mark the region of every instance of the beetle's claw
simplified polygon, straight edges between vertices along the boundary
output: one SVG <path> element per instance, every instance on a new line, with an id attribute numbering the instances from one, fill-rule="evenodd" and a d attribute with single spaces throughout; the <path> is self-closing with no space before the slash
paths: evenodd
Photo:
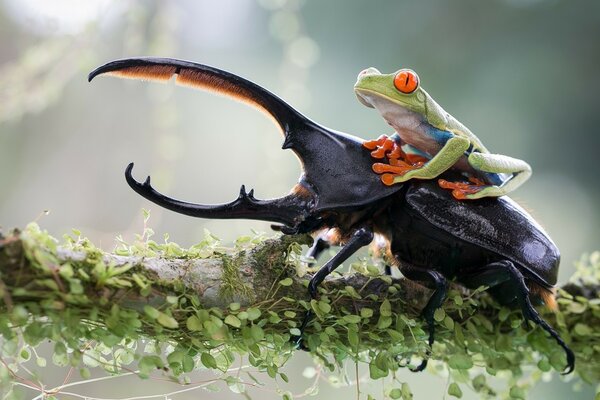
<path id="1" fill-rule="evenodd" d="M 292 342 L 295 346 L 298 349 L 306 351 L 310 351 L 308 347 L 304 345 L 303 338 L 304 331 L 309 323 L 313 316 L 313 312 L 311 310 L 307 310 L 305 314 L 304 318 L 299 329 L 300 331 L 300 335 L 296 336 L 292 336 L 291 339 Z"/>
<path id="2" fill-rule="evenodd" d="M 290 339 L 295 348 L 296 349 L 304 351 L 309 352 L 310 350 L 304 343 L 302 335 L 300 336 L 292 336 L 292 338 Z"/>
<path id="3" fill-rule="evenodd" d="M 567 359 L 567 365 L 565 369 L 561 374 L 563 375 L 567 375 L 574 371 L 575 363 L 575 356 L 571 349 L 569 348 L 565 348 L 565 351 Z"/>
<path id="4" fill-rule="evenodd" d="M 428 363 L 428 359 L 426 358 L 422 360 L 421 364 L 414 368 L 409 368 L 410 371 L 415 373 L 420 372 L 422 372 L 426 367 Z"/>

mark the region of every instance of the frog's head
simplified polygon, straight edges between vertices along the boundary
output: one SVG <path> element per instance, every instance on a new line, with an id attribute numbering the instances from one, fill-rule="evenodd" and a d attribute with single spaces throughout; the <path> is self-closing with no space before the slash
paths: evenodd
<path id="1" fill-rule="evenodd" d="M 358 77 L 354 90 L 360 102 L 368 107 L 375 108 L 379 111 L 386 121 L 395 128 L 402 128 L 408 125 L 418 124 L 424 121 L 436 127 L 441 127 L 445 125 L 447 118 L 447 114 L 429 95 L 421 86 L 419 77 L 415 72 L 409 69 L 401 69 L 391 74 L 382 74 L 375 68 L 371 67 L 362 71 Z"/>

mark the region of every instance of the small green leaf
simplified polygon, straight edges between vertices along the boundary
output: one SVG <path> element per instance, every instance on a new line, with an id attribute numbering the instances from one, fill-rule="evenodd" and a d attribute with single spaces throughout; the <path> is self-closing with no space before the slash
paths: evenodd
<path id="1" fill-rule="evenodd" d="M 234 315 L 230 314 L 229 316 L 228 314 L 224 321 L 227 324 L 234 327 L 239 328 L 241 325 L 241 321 Z"/>
<path id="2" fill-rule="evenodd" d="M 453 330 L 454 328 L 454 322 L 452 318 L 450 316 L 446 315 L 446 316 L 444 319 L 444 324 L 449 330 Z"/>
<path id="3" fill-rule="evenodd" d="M 389 397 L 392 399 L 401 399 L 402 395 L 402 393 L 401 389 L 397 388 L 393 388 L 389 393 Z"/>
<path id="4" fill-rule="evenodd" d="M 301 336 L 301 332 L 300 329 L 296 328 L 291 328 L 289 331 L 291 335 L 296 336 Z"/>
<path id="5" fill-rule="evenodd" d="M 361 317 L 364 318 L 369 318 L 373 316 L 373 311 L 371 308 L 363 307 L 365 308 L 361 308 L 360 313 Z"/>
<path id="6" fill-rule="evenodd" d="M 206 352 L 202 353 L 200 358 L 203 365 L 208 368 L 212 369 L 216 369 L 217 367 L 217 363 L 215 359 L 210 353 Z"/>
<path id="7" fill-rule="evenodd" d="M 234 311 L 238 311 L 240 308 L 240 303 L 235 302 L 230 304 L 229 305 L 230 310 Z"/>
<path id="8" fill-rule="evenodd" d="M 458 384 L 454 382 L 449 385 L 447 393 L 451 396 L 458 398 L 462 398 L 463 393 Z"/>
<path id="9" fill-rule="evenodd" d="M 385 299 L 382 303 L 380 307 L 380 315 L 384 317 L 389 317 L 392 315 L 391 310 L 391 305 L 389 301 L 390 300 Z"/>
<path id="10" fill-rule="evenodd" d="M 293 280 L 289 277 L 284 279 L 278 282 L 282 286 L 291 286 L 293 284 Z"/>
<path id="11" fill-rule="evenodd" d="M 387 369 L 385 371 L 380 369 L 375 363 L 373 360 L 369 365 L 369 371 L 371 380 L 372 379 L 378 379 L 383 378 L 388 376 L 389 372 Z"/>
<path id="12" fill-rule="evenodd" d="M 344 317 L 343 315 L 343 320 L 348 323 L 360 323 L 361 321 L 361 317 L 356 315 L 345 315 Z"/>
<path id="13" fill-rule="evenodd" d="M 156 319 L 159 317 L 160 313 L 157 309 L 151 306 L 147 305 L 146 304 L 143 308 L 144 311 L 146 315 L 152 319 Z"/>
<path id="14" fill-rule="evenodd" d="M 377 326 L 378 329 L 385 329 L 392 325 L 392 318 L 388 316 L 385 316 L 381 315 L 378 321 Z"/>
<path id="15" fill-rule="evenodd" d="M 261 312 L 259 309 L 255 308 L 248 308 L 246 311 L 248 315 L 247 319 L 250 321 L 253 321 L 257 319 L 261 316 Z"/>
<path id="16" fill-rule="evenodd" d="M 440 322 L 442 322 L 445 318 L 446 314 L 444 309 L 440 308 L 437 308 L 434 313 L 434 317 L 435 321 Z"/>
<path id="17" fill-rule="evenodd" d="M 516 399 L 524 400 L 526 399 L 526 395 L 525 391 L 521 388 L 517 386 L 512 386 L 514 387 L 511 387 L 509 394 L 511 398 Z"/>
<path id="18" fill-rule="evenodd" d="M 413 395 L 408 384 L 409 383 L 403 382 L 401 386 L 403 397 L 404 400 L 411 400 L 413 399 Z"/>
<path id="19" fill-rule="evenodd" d="M 587 306 L 586 304 L 573 301 L 567 307 L 569 312 L 575 314 L 580 314 L 584 312 L 586 310 Z"/>
<path id="20" fill-rule="evenodd" d="M 160 313 L 157 319 L 157 322 L 161 325 L 167 328 L 172 329 L 177 329 L 179 325 L 178 324 L 176 320 L 172 317 L 164 313 L 160 312 Z"/>
<path id="21" fill-rule="evenodd" d="M 260 327 L 256 325 L 252 325 L 250 329 L 251 335 L 254 340 L 258 342 L 259 341 L 263 340 L 265 335 L 263 329 Z"/>
<path id="22" fill-rule="evenodd" d="M 448 363 L 449 367 L 453 369 L 465 370 L 469 369 L 473 367 L 473 362 L 471 358 L 467 355 L 463 354 L 456 354 L 449 358 Z"/>
<path id="23" fill-rule="evenodd" d="M 318 304 L 319 309 L 324 313 L 328 313 L 331 311 L 331 307 L 330 304 L 324 301 L 319 301 Z"/>
<path id="24" fill-rule="evenodd" d="M 499 311 L 498 315 L 498 319 L 503 322 L 504 321 L 507 319 L 510 313 L 510 309 L 504 307 Z"/>
<path id="25" fill-rule="evenodd" d="M 540 360 L 537 365 L 540 370 L 544 372 L 547 372 L 551 370 L 551 365 L 548 360 L 544 358 L 545 359 Z"/>
<path id="26" fill-rule="evenodd" d="M 190 355 L 186 354 L 185 354 L 182 360 L 182 366 L 183 372 L 187 373 L 193 371 L 195 364 L 194 360 Z"/>
<path id="27" fill-rule="evenodd" d="M 344 290 L 353 298 L 357 299 L 361 299 L 361 297 L 355 289 L 354 287 L 350 286 L 345 286 L 345 288 Z"/>
<path id="28" fill-rule="evenodd" d="M 197 316 L 192 316 L 187 319 L 186 324 L 187 328 L 191 331 L 201 331 L 203 328 L 202 322 L 200 320 Z"/>
<path id="29" fill-rule="evenodd" d="M 581 323 L 577 323 L 574 328 L 574 332 L 579 336 L 590 336 L 593 334 L 593 330 L 588 325 Z"/>
<path id="30" fill-rule="evenodd" d="M 79 373 L 80 371 L 80 376 L 84 379 L 88 379 L 91 377 L 91 373 L 89 369 L 84 367 L 85 368 L 80 368 Z"/>

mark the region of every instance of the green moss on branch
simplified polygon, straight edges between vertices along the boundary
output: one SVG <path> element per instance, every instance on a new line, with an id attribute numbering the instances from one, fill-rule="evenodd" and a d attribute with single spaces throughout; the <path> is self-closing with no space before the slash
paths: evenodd
<path id="1" fill-rule="evenodd" d="M 300 244 L 308 244 L 311 239 L 303 236 L 282 237 L 274 239 L 242 238 L 233 249 L 225 249 L 209 234 L 203 242 L 189 249 L 183 249 L 173 243 L 158 244 L 144 237 L 131 245 L 123 243 L 114 253 L 105 253 L 77 234 L 58 247 L 56 240 L 33 224 L 23 232 L 15 232 L 0 240 L 0 334 L 4 343 L 0 355 L 6 362 L 0 366 L 0 383 L 9 384 L 15 377 L 1 369 L 18 368 L 19 352 L 48 339 L 55 343 L 55 363 L 70 364 L 84 369 L 98 365 L 114 373 L 137 360 L 142 376 L 148 376 L 156 367 L 165 370 L 177 379 L 184 379 L 185 374 L 200 367 L 224 371 L 230 368 L 236 356 L 247 356 L 253 366 L 274 378 L 295 350 L 290 342 L 305 311 L 312 308 L 317 317 L 306 332 L 306 342 L 312 354 L 330 370 L 337 370 L 346 359 L 368 364 L 372 379 L 392 376 L 401 365 L 418 362 L 426 353 L 426 334 L 418 314 L 429 294 L 428 290 L 409 281 L 382 276 L 373 261 L 361 261 L 352 266 L 353 273 L 326 280 L 318 301 L 310 300 L 306 293 L 307 276 L 298 277 Z M 466 292 L 457 287 L 452 289 L 444 307 L 436 312 L 436 343 L 433 348 L 432 363 L 448 370 L 454 383 L 471 387 L 483 396 L 495 397 L 496 393 L 486 382 L 486 376 L 510 371 L 509 385 L 518 384 L 524 390 L 545 371 L 562 370 L 565 363 L 563 352 L 543 331 L 523 324 L 519 312 L 500 307 L 481 291 Z M 575 280 L 559 292 L 560 313 L 544 315 L 576 352 L 578 377 L 589 383 L 600 382 L 600 302 L 597 298 L 600 269 L 600 254 L 594 254 Z M 140 351 L 134 344 L 141 338 L 157 343 L 169 343 L 173 348 L 166 352 L 158 344 L 154 350 Z M 534 371 L 529 382 L 521 378 L 532 366 Z M 406 397 L 406 387 L 397 382 L 401 394 Z M 102 348 L 110 348 L 112 356 L 103 355 Z M 512 390 L 515 398 L 522 392 Z"/>

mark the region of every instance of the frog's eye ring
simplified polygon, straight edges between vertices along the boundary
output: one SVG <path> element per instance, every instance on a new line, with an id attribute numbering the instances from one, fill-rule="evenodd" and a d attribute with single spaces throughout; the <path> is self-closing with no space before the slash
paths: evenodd
<path id="1" fill-rule="evenodd" d="M 419 84 L 419 78 L 417 74 L 413 71 L 409 69 L 402 69 L 395 75 L 394 80 L 394 85 L 396 89 L 405 94 L 409 94 L 414 92 L 418 88 Z"/>

